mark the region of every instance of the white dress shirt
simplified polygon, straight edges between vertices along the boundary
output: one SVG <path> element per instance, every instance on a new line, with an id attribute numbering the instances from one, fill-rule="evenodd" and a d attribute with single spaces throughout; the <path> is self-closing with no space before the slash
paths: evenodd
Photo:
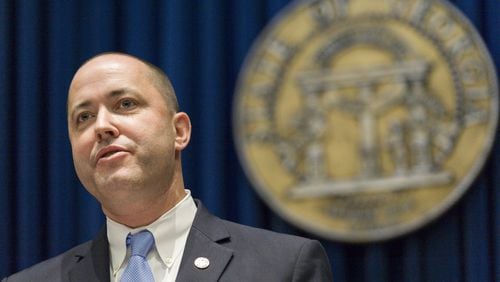
<path id="1" fill-rule="evenodd" d="M 192 198 L 189 190 L 186 190 L 186 195 L 178 204 L 155 221 L 149 225 L 133 229 L 107 218 L 107 234 L 109 242 L 110 252 L 110 281 L 118 281 L 126 267 L 130 254 L 130 248 L 126 248 L 126 238 L 129 233 L 134 234 L 142 230 L 147 229 L 153 234 L 155 241 L 155 245 L 148 255 L 147 260 L 152 270 L 155 281 L 170 282 L 174 282 L 177 275 L 184 250 L 189 231 L 193 222 L 197 208 Z"/>

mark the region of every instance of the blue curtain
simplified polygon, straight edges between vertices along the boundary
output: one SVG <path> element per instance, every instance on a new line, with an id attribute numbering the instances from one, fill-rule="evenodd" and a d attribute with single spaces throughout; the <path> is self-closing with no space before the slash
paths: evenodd
<path id="1" fill-rule="evenodd" d="M 218 216 L 250 225 L 310 237 L 316 237 L 293 227 L 269 210 L 253 190 L 237 159 L 232 137 L 231 112 L 236 78 L 249 47 L 258 34 L 276 13 L 287 4 L 289 0 L 164 0 L 121 1 L 85 0 L 68 1 L 62 0 L 29 1 L 1 0 L 0 5 L 0 277 L 31 265 L 61 252 L 92 237 L 104 220 L 98 204 L 80 185 L 73 168 L 66 126 L 66 93 L 72 75 L 82 61 L 97 53 L 114 50 L 127 52 L 146 59 L 162 67 L 170 76 L 177 91 L 182 109 L 190 114 L 194 128 L 192 142 L 183 156 L 185 176 L 188 188 Z M 483 171 L 460 202 L 430 225 L 403 237 L 375 244 L 348 244 L 320 239 L 327 250 L 336 281 L 500 281 L 500 146 L 497 141 Z M 455 0 L 454 4 L 469 17 L 484 39 L 498 68 L 500 63 L 500 0 Z"/>

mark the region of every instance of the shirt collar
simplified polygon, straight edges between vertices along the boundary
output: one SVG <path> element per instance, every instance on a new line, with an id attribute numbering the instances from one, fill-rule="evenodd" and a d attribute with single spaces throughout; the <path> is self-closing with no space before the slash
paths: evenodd
<path id="1" fill-rule="evenodd" d="M 107 233 L 110 249 L 111 265 L 111 269 L 115 274 L 126 261 L 127 252 L 126 241 L 127 235 L 130 233 L 134 234 L 145 229 L 149 230 L 153 235 L 155 239 L 155 248 L 165 266 L 170 267 L 176 259 L 179 259 L 184 249 L 184 244 L 195 216 L 196 210 L 196 206 L 189 190 L 186 190 L 186 196 L 170 210 L 165 213 L 159 218 L 149 225 L 132 229 L 109 218 L 106 218 L 107 226 Z"/>

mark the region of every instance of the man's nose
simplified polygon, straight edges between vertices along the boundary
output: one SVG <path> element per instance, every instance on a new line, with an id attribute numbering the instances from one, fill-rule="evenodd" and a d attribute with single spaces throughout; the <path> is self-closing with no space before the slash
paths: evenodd
<path id="1" fill-rule="evenodd" d="M 95 125 L 95 132 L 98 143 L 109 138 L 114 138 L 118 137 L 119 133 L 119 131 L 117 127 L 113 118 L 113 115 L 106 110 L 100 110 L 96 118 Z"/>

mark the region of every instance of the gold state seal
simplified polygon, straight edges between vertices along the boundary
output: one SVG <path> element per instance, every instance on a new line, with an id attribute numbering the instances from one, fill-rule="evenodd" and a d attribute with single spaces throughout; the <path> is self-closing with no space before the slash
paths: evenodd
<path id="1" fill-rule="evenodd" d="M 498 113 L 498 93 L 496 77 L 491 60 L 478 34 L 464 16 L 447 2 L 420 0 L 394 0 L 382 1 L 360 0 L 315 0 L 295 2 L 280 13 L 262 33 L 248 56 L 240 76 L 234 106 L 234 130 L 239 157 L 248 176 L 263 199 L 279 214 L 296 225 L 324 237 L 345 241 L 360 242 L 386 239 L 412 231 L 440 215 L 463 195 L 484 163 L 493 141 Z"/>

